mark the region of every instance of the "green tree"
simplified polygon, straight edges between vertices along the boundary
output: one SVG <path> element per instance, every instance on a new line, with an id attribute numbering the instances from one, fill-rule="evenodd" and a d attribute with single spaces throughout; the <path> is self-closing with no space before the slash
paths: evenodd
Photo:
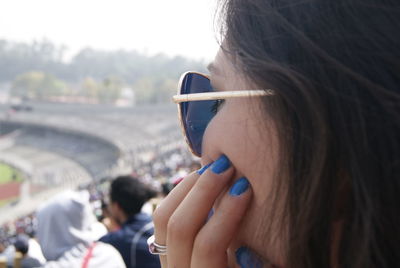
<path id="1" fill-rule="evenodd" d="M 172 96 L 176 94 L 177 90 L 178 80 L 172 79 L 167 77 L 162 79 L 158 81 L 155 93 L 157 97 L 156 100 L 158 102 L 169 102 L 172 100 Z"/>
<path id="2" fill-rule="evenodd" d="M 119 98 L 123 84 L 122 80 L 119 77 L 115 76 L 110 76 L 105 79 L 104 79 L 99 91 L 98 97 L 100 102 L 105 103 L 113 103 Z"/>
<path id="3" fill-rule="evenodd" d="M 53 75 L 38 71 L 30 71 L 17 76 L 12 83 L 12 87 L 11 94 L 18 97 L 25 97 L 33 99 L 45 99 L 49 97 L 60 96 L 66 94 L 68 89 L 66 84 L 62 81 L 53 76 Z"/>
<path id="4" fill-rule="evenodd" d="M 98 101 L 99 93 L 101 89 L 101 85 L 95 80 L 91 77 L 87 77 L 83 80 L 82 85 L 82 91 L 83 95 L 91 99 L 96 100 Z"/>
<path id="5" fill-rule="evenodd" d="M 66 95 L 67 91 L 67 85 L 62 81 L 50 74 L 45 74 L 43 79 L 38 90 L 37 97 L 40 99 L 45 99 L 49 97 L 54 97 L 59 96 Z"/>
<path id="6" fill-rule="evenodd" d="M 140 103 L 155 103 L 170 102 L 173 95 L 176 94 L 178 81 L 174 79 L 167 77 L 145 77 L 140 79 L 135 83 L 133 84 L 132 88 L 134 89 L 137 102 Z"/>
<path id="7" fill-rule="evenodd" d="M 135 93 L 136 99 L 138 103 L 147 103 L 154 102 L 155 95 L 154 92 L 155 92 L 154 88 L 153 81 L 150 77 L 145 77 L 138 79 L 132 86 L 133 89 Z"/>
<path id="8" fill-rule="evenodd" d="M 32 71 L 17 76 L 14 80 L 12 85 L 11 94 L 12 96 L 21 97 L 35 98 L 37 97 L 37 93 L 43 80 L 45 75 L 43 72 L 36 71 Z"/>

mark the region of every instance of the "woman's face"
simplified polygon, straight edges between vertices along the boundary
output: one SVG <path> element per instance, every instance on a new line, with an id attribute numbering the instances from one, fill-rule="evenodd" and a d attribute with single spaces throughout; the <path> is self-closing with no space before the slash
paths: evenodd
<path id="1" fill-rule="evenodd" d="M 225 154 L 230 160 L 236 171 L 233 180 L 245 176 L 249 181 L 254 192 L 251 204 L 243 221 L 239 232 L 232 242 L 229 252 L 231 268 L 233 267 L 235 250 L 242 246 L 247 246 L 265 259 L 276 265 L 283 265 L 278 243 L 272 241 L 271 237 L 259 237 L 260 232 L 265 228 L 263 220 L 268 219 L 269 207 L 269 200 L 273 182 L 278 164 L 278 140 L 275 126 L 272 120 L 262 112 L 260 97 L 256 98 L 236 98 L 226 99 L 206 129 L 203 140 L 202 155 L 202 163 L 206 164 L 217 159 L 221 154 Z M 221 49 L 216 56 L 214 61 L 209 67 L 212 86 L 219 91 L 231 91 L 257 89 L 255 85 L 246 82 L 237 69 L 232 65 L 231 61 Z M 215 205 L 216 214 L 218 209 L 218 201 Z"/>

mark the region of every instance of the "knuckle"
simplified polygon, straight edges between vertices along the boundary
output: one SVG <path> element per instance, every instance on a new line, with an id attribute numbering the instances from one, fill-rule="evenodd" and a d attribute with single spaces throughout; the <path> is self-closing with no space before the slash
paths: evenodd
<path id="1" fill-rule="evenodd" d="M 175 240 L 187 239 L 190 235 L 190 231 L 185 223 L 185 221 L 173 215 L 172 215 L 168 222 L 167 226 L 168 238 Z"/>
<path id="2" fill-rule="evenodd" d="M 169 216 L 167 212 L 166 214 L 166 211 L 160 207 L 157 207 L 153 213 L 153 216 L 152 216 L 155 228 L 158 229 L 165 229 L 165 228 L 167 225 L 169 220 Z"/>

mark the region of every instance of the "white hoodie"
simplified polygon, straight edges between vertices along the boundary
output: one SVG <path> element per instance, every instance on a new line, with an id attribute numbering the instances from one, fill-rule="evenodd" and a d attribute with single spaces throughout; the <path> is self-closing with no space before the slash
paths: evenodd
<path id="1" fill-rule="evenodd" d="M 86 192 L 80 192 L 66 191 L 52 198 L 39 208 L 37 214 L 38 224 L 37 237 L 42 249 L 43 254 L 47 261 L 44 267 L 55 267 L 64 268 L 77 267 L 81 268 L 90 247 L 96 241 L 106 232 L 104 227 L 99 229 L 99 224 L 93 215 L 89 200 L 89 194 Z M 96 242 L 89 260 L 87 268 L 97 267 L 118 268 L 125 267 L 123 260 L 119 253 L 114 247 L 100 242 Z"/>

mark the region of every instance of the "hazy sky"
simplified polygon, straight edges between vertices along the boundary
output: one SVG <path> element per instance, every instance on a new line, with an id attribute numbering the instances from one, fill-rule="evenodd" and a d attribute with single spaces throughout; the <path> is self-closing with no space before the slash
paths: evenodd
<path id="1" fill-rule="evenodd" d="M 151 54 L 162 52 L 172 55 L 182 55 L 194 58 L 208 60 L 212 59 L 218 48 L 215 36 L 213 21 L 216 0 L 0 0 L 0 39 L 5 39 L 13 41 L 23 41 L 40 40 L 45 38 L 59 45 L 64 43 L 68 48 L 70 56 L 83 47 L 89 46 L 93 48 L 109 50 L 118 49 L 134 49 Z"/>

